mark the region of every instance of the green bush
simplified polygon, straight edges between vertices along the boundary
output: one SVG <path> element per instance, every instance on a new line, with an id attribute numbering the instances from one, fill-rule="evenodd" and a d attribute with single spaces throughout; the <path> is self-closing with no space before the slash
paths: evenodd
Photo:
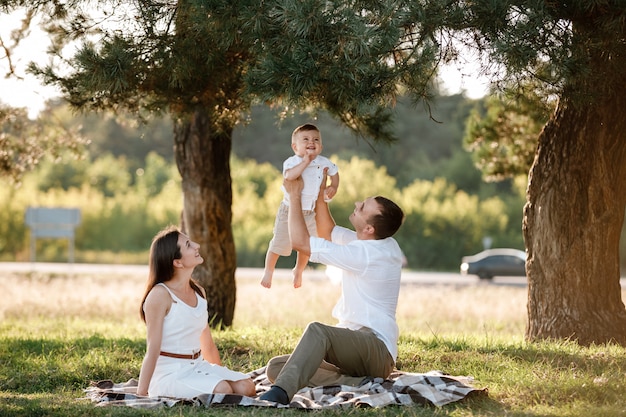
<path id="1" fill-rule="evenodd" d="M 93 252 L 114 253 L 145 253 L 154 234 L 167 224 L 177 224 L 182 210 L 182 193 L 178 174 L 173 166 L 154 154 L 147 157 L 144 172 L 155 179 L 151 181 L 138 181 L 131 185 L 130 174 L 124 168 L 123 160 L 107 156 L 94 162 L 82 176 L 82 183 L 64 188 L 68 184 L 47 188 L 41 187 L 42 183 L 50 184 L 48 175 L 52 172 L 77 172 L 81 170 L 68 168 L 50 170 L 48 163 L 44 163 L 41 169 L 26 176 L 20 188 L 15 188 L 7 183 L 1 188 L 0 243 L 4 260 L 25 261 L 29 255 L 29 237 L 23 217 L 28 206 L 54 207 L 75 207 L 81 210 L 81 224 L 76 228 L 75 243 L 76 251 L 75 258 L 77 262 L 98 261 L 99 257 Z M 67 261 L 67 239 L 37 239 L 37 259 L 41 261 Z M 83 165 L 83 161 L 69 161 L 63 165 Z M 108 173 L 107 166 L 111 168 Z"/>
<path id="2" fill-rule="evenodd" d="M 0 183 L 0 260 L 7 261 L 23 258 L 24 253 L 27 249 L 27 239 L 28 233 L 24 221 L 25 212 L 29 204 L 28 195 L 34 191 L 31 184 L 22 183 L 21 188 L 16 188 L 10 183 L 8 179 L 3 179 Z"/>
<path id="3" fill-rule="evenodd" d="M 398 239 L 410 265 L 422 269 L 438 269 L 449 270 L 457 268 L 461 257 L 482 249 L 482 238 L 486 236 L 496 236 L 506 230 L 508 223 L 502 202 L 496 198 L 484 201 L 457 189 L 443 179 L 438 179 L 433 182 L 425 181 L 416 181 L 404 189 L 400 201 L 406 213 L 405 223 L 398 235 Z"/>
<path id="4" fill-rule="evenodd" d="M 46 161 L 37 171 L 26 176 L 20 189 L 7 185 L 0 190 L 0 247 L 4 260 L 24 260 L 28 258 L 29 242 L 23 214 L 28 206 L 80 207 L 82 220 L 76 231 L 75 261 L 80 262 L 146 262 L 150 242 L 155 233 L 168 224 L 178 224 L 182 207 L 182 194 L 179 175 L 175 166 L 152 152 L 145 159 L 143 167 L 131 171 L 123 158 L 115 158 L 108 154 L 89 163 L 69 159 L 57 167 Z M 410 269 L 455 270 L 462 256 L 483 250 L 483 237 L 490 236 L 496 246 L 523 247 L 521 236 L 521 217 L 523 194 L 481 197 L 472 195 L 441 178 L 431 181 L 417 180 L 401 190 L 384 167 L 376 166 L 372 161 L 356 157 L 346 161 L 332 155 L 332 160 L 338 165 L 341 179 L 338 193 L 330 204 L 334 218 L 339 225 L 350 227 L 349 216 L 354 209 L 354 203 L 371 196 L 382 195 L 398 202 L 405 212 L 407 219 L 396 237 L 406 255 Z M 260 164 L 252 160 L 240 160 L 233 156 L 231 163 L 233 183 L 233 230 L 239 266 L 262 267 L 278 207 L 282 198 L 282 177 L 280 171 L 268 163 Z M 67 257 L 67 240 L 45 239 L 37 242 L 38 261 L 65 261 Z M 296 258 L 293 254 L 289 257 L 280 257 L 277 267 L 292 268 Z"/>
<path id="5" fill-rule="evenodd" d="M 282 198 L 282 193 L 280 188 L 282 184 L 282 174 L 269 163 L 259 164 L 251 160 L 242 161 L 232 157 L 231 162 L 231 169 L 233 181 L 233 213 L 232 228 L 237 250 L 237 265 L 247 267 L 259 267 L 264 265 L 265 254 L 271 237 L 276 213 Z M 284 262 L 284 258 L 279 261 Z"/>

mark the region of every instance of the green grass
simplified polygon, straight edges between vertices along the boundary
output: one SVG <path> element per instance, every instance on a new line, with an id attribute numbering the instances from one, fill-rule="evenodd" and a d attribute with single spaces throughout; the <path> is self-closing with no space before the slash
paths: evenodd
<path id="1" fill-rule="evenodd" d="M 472 399 L 442 407 L 388 407 L 376 410 L 360 409 L 316 411 L 315 416 L 353 415 L 366 416 L 622 416 L 626 415 L 626 348 L 612 345 L 582 347 L 570 342 L 526 343 L 523 338 L 524 317 L 518 317 L 524 310 L 525 289 L 484 285 L 464 288 L 434 287 L 403 287 L 398 317 L 401 327 L 398 368 L 404 371 L 417 372 L 440 370 L 449 374 L 474 377 L 474 386 L 488 389 L 489 397 Z M 237 407 L 204 409 L 188 406 L 147 410 L 124 407 L 98 407 L 83 398 L 83 390 L 93 381 L 108 379 L 121 382 L 138 376 L 145 347 L 145 328 L 138 318 L 136 304 L 143 289 L 143 277 L 0 277 L 0 416 L 239 416 L 302 415 L 303 411 Z M 239 282 L 235 327 L 213 333 L 225 365 L 246 372 L 262 367 L 271 356 L 290 352 L 306 322 L 315 319 L 332 322 L 328 314 L 338 290 L 325 282 L 305 282 L 304 287 L 295 291 L 286 283 L 277 282 L 271 290 L 262 289 L 257 281 Z M 469 300 L 481 299 L 481 309 Z"/>

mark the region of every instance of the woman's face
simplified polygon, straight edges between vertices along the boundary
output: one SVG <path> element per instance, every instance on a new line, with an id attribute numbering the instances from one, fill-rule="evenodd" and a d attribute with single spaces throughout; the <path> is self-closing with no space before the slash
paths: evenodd
<path id="1" fill-rule="evenodd" d="M 179 260 L 183 268 L 193 268 L 198 265 L 202 264 L 204 260 L 200 255 L 199 251 L 200 245 L 190 240 L 190 238 L 183 233 L 179 233 L 178 242 L 179 248 L 180 246 L 181 257 Z"/>

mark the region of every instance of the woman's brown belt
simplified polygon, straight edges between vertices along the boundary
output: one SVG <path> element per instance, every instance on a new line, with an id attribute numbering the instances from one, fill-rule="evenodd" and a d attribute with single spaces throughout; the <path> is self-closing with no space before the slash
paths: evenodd
<path id="1" fill-rule="evenodd" d="M 172 353 L 161 351 L 159 355 L 169 357 L 181 359 L 196 359 L 200 356 L 201 352 L 202 351 L 199 351 L 191 355 L 180 354 Z"/>

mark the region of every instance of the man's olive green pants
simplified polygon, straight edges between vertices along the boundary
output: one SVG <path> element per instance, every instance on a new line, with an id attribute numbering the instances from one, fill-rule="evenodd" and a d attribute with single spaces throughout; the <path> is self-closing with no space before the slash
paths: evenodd
<path id="1" fill-rule="evenodd" d="M 352 330 L 327 325 L 317 322 L 312 322 L 307 327 L 292 354 L 275 357 L 268 362 L 266 373 L 271 382 L 286 391 L 290 399 L 300 389 L 307 386 L 340 385 L 359 386 L 365 377 L 374 377 L 387 378 L 392 371 L 395 364 L 385 345 L 370 329 Z"/>

